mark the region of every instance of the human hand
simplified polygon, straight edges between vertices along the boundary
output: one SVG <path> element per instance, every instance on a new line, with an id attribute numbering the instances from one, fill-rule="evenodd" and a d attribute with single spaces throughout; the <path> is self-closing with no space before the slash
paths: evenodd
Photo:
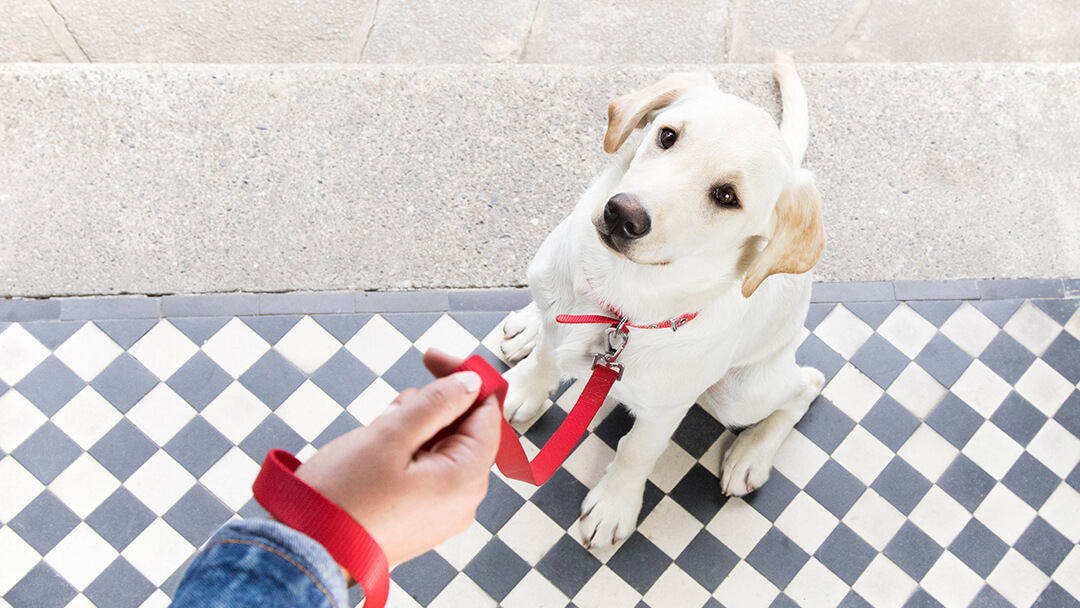
<path id="1" fill-rule="evenodd" d="M 446 539 L 467 529 L 487 491 L 488 475 L 499 444 L 501 413 L 493 395 L 463 417 L 477 396 L 482 381 L 474 372 L 451 373 L 462 361 L 432 349 L 424 355 L 424 364 L 438 379 L 423 388 L 403 390 L 382 415 L 367 427 L 355 429 L 330 442 L 297 469 L 297 476 L 339 506 L 363 526 L 384 551 L 391 567 L 424 553 Z M 440 439 L 428 445 L 438 433 Z"/>

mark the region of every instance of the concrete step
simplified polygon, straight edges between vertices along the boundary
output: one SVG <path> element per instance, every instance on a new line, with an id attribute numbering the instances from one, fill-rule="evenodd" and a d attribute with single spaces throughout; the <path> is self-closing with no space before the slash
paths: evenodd
<path id="1" fill-rule="evenodd" d="M 521 285 L 527 261 L 605 161 L 601 146 L 607 100 L 653 81 L 678 66 L 482 66 L 120 65 L 82 66 L 7 64 L 0 71 L 0 294 L 31 296 L 81 294 L 486 287 Z M 824 281 L 1080 277 L 1080 64 L 802 64 L 811 107 L 811 140 L 805 165 L 816 172 L 824 199 L 829 242 L 817 276 Z M 720 86 L 777 113 L 778 101 L 767 65 L 713 65 Z"/>

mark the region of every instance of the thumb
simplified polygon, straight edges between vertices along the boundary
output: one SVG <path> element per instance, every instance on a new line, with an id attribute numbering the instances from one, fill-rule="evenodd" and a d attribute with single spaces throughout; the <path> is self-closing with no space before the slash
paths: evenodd
<path id="1" fill-rule="evenodd" d="M 378 419 L 392 433 L 412 451 L 418 449 L 445 427 L 449 426 L 470 408 L 478 395 L 481 385 L 481 377 L 474 372 L 467 371 L 455 373 L 433 381 L 401 403 L 401 407 L 395 409 Z"/>

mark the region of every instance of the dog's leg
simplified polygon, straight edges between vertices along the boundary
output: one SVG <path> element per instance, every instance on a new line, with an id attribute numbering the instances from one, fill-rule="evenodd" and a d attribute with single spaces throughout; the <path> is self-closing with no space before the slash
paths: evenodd
<path id="1" fill-rule="evenodd" d="M 533 350 L 540 332 L 542 321 L 539 309 L 535 302 L 531 302 L 528 306 L 512 313 L 507 317 L 503 327 L 503 341 L 500 347 L 506 361 L 512 365 L 526 358 Z"/>
<path id="2" fill-rule="evenodd" d="M 537 326 L 535 342 L 530 354 L 509 370 L 503 374 L 509 385 L 507 396 L 504 403 L 504 416 L 511 422 L 516 423 L 525 422 L 534 418 L 540 413 L 546 399 L 558 387 L 559 374 L 554 352 L 544 338 L 542 331 Z M 540 325 L 539 313 L 537 313 L 537 324 Z"/>
<path id="3" fill-rule="evenodd" d="M 583 542 L 586 548 L 614 544 L 630 536 L 636 527 L 639 513 L 641 509 L 646 480 L 667 447 L 671 437 L 691 405 L 657 411 L 643 411 L 635 420 L 632 428 L 619 442 L 615 458 L 609 465 L 602 479 L 587 495 L 582 505 L 581 528 Z"/>

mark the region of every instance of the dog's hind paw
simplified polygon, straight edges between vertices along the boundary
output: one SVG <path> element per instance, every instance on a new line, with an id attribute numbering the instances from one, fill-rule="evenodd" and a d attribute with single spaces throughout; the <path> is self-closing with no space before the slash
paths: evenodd
<path id="1" fill-rule="evenodd" d="M 721 491 L 728 496 L 743 496 L 761 487 L 769 478 L 775 451 L 754 438 L 751 428 L 744 432 L 733 442 L 724 455 L 721 465 Z"/>
<path id="2" fill-rule="evenodd" d="M 534 302 L 530 305 L 509 315 L 503 326 L 503 341 L 500 346 L 505 360 L 511 364 L 517 363 L 529 355 L 535 346 L 542 322 L 539 311 Z"/>

